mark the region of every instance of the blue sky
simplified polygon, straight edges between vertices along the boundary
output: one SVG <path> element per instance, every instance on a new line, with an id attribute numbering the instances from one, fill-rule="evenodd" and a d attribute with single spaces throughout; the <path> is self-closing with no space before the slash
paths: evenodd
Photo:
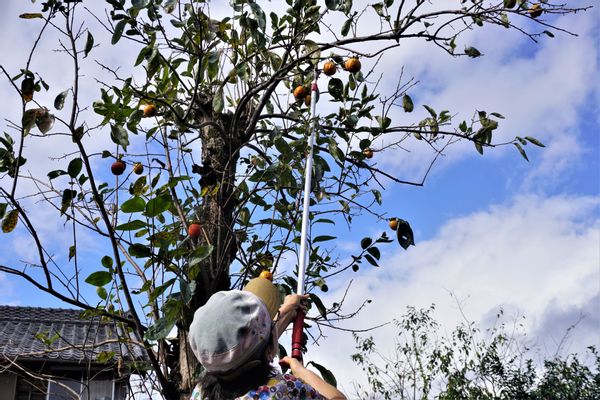
<path id="1" fill-rule="evenodd" d="M 394 85 L 399 65 L 421 82 L 411 93 L 417 106 L 411 118 L 415 120 L 426 112 L 419 104 L 428 104 L 439 110 L 447 107 L 461 119 L 469 118 L 476 108 L 499 112 L 508 118 L 500 123 L 499 137 L 509 140 L 516 136 L 534 136 L 547 145 L 543 150 L 528 144 L 529 163 L 523 160 L 513 145 L 489 151 L 481 157 L 469 143 L 456 145 L 439 161 L 423 187 L 388 185 L 380 211 L 409 220 L 415 232 L 417 245 L 405 253 L 394 244 L 383 248 L 381 268 L 364 267 L 356 275 L 348 301 L 349 309 L 369 297 L 374 300 L 369 309 L 344 327 L 366 328 L 399 317 L 407 305 L 424 306 L 434 302 L 439 306 L 437 316 L 448 330 L 462 318 L 451 293 L 461 299 L 467 317 L 486 325 L 496 309 L 505 308 L 510 317 L 526 315 L 528 332 L 550 348 L 559 335 L 583 313 L 585 317 L 573 334 L 571 351 L 589 344 L 600 344 L 597 334 L 600 284 L 600 145 L 598 52 L 600 14 L 598 8 L 575 16 L 559 17 L 554 22 L 580 35 L 576 38 L 560 33 L 554 40 L 543 36 L 537 45 L 518 33 L 505 34 L 501 29 L 486 29 L 466 34 L 464 41 L 476 45 L 486 56 L 476 59 L 452 59 L 433 47 L 411 41 L 382 60 L 378 70 L 385 76 L 381 91 Z M 31 21 L 17 20 L 17 15 L 38 7 L 10 2 L 0 19 L 5 34 L 0 37 L 1 54 L 11 54 L 10 58 L 2 57 L 1 63 L 14 75 L 28 50 L 20 44 L 32 42 Z M 331 330 L 321 346 L 310 349 L 308 357 L 331 367 L 342 383 L 360 379 L 361 372 L 342 354 L 352 354 L 353 342 L 350 335 Z M 426 148 L 409 145 L 410 153 L 399 151 L 376 155 L 375 162 L 400 178 L 419 180 L 432 155 Z M 0 273 L 0 303 L 41 306 L 67 306 L 34 290 L 28 283 Z M 358 240 L 365 235 L 378 235 L 387 228 L 384 221 L 377 223 L 365 215 L 357 219 L 349 232 L 344 232 L 338 245 L 341 260 L 358 249 Z M 23 232 L 0 238 L 0 261 L 11 265 L 34 256 Z M 34 59 L 34 68 L 47 68 L 53 90 L 46 98 L 51 101 L 59 89 L 69 85 L 50 49 L 56 46 L 52 41 L 42 42 L 44 56 Z M 47 160 L 48 153 L 61 154 L 60 142 L 50 150 L 44 141 L 34 141 L 26 148 L 27 168 L 34 174 L 60 162 Z M 41 229 L 53 251 L 64 251 L 69 241 L 60 221 L 54 221 L 51 211 L 35 210 L 39 220 L 50 222 Z M 11 133 L 4 118 L 19 120 L 20 106 L 5 79 L 0 82 L 0 97 L 7 99 L 0 128 Z M 105 38 L 93 56 L 119 66 L 123 45 L 115 53 Z M 86 237 L 91 258 L 81 260 L 95 269 L 103 246 Z M 348 282 L 331 282 L 331 291 L 324 297 L 328 305 L 340 297 Z M 392 344 L 393 332 L 382 328 L 374 333 L 381 344 Z M 89 76 L 107 78 L 90 59 L 84 66 Z M 84 88 L 83 97 L 90 102 L 100 96 L 94 84 Z M 108 134 L 94 143 L 95 148 L 109 147 Z M 398 112 L 394 120 L 402 121 L 406 116 Z M 4 188 L 10 182 L 2 176 L 0 183 Z"/>

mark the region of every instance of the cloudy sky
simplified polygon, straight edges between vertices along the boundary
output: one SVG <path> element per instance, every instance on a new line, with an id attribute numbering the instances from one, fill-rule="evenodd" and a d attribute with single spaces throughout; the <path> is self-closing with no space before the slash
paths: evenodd
<path id="1" fill-rule="evenodd" d="M 383 74 L 382 91 L 395 86 L 400 68 L 420 82 L 411 92 L 415 104 L 429 104 L 438 110 L 449 109 L 461 119 L 469 119 L 475 109 L 497 111 L 507 117 L 499 127 L 499 137 L 509 140 L 516 136 L 534 136 L 547 146 L 543 149 L 527 147 L 530 163 L 524 161 L 513 146 L 491 150 L 482 157 L 469 144 L 453 146 L 437 163 L 424 188 L 390 185 L 384 194 L 384 212 L 409 220 L 415 231 L 417 245 L 406 252 L 394 245 L 383 247 L 381 268 L 364 267 L 355 275 L 347 302 L 348 310 L 368 299 L 374 300 L 365 311 L 342 327 L 363 329 L 401 317 L 407 306 L 423 307 L 436 303 L 436 317 L 449 332 L 464 317 L 488 325 L 501 307 L 508 319 L 524 316 L 528 337 L 551 355 L 568 327 L 579 321 L 564 351 L 579 351 L 588 344 L 600 345 L 600 297 L 600 183 L 599 28 L 600 14 L 597 7 L 583 14 L 554 18 L 550 21 L 578 35 L 557 34 L 553 40 L 543 35 L 537 45 L 519 33 L 490 28 L 467 33 L 465 40 L 483 52 L 485 57 L 452 59 L 435 47 L 416 41 L 407 43 L 381 60 L 378 71 Z M 0 62 L 13 76 L 24 63 L 40 22 L 17 19 L 19 13 L 38 10 L 27 2 L 9 1 L 0 17 L 3 34 L 0 38 Z M 350 334 L 326 330 L 327 338 L 309 350 L 308 357 L 329 366 L 343 383 L 362 380 L 360 372 L 348 358 L 355 348 Z M 99 95 L 93 79 L 109 79 L 94 62 L 95 59 L 129 70 L 129 60 L 121 57 L 128 49 L 124 43 L 115 51 L 106 36 L 96 35 L 99 46 L 83 65 L 87 81 L 82 96 L 90 105 Z M 377 164 L 393 171 L 400 179 L 419 180 L 432 155 L 420 146 L 377 155 Z M 33 69 L 43 71 L 52 90 L 38 99 L 51 102 L 56 94 L 70 86 L 60 55 L 54 52 L 56 36 L 40 42 L 41 53 L 33 60 Z M 51 146 L 44 140 L 31 140 L 26 148 L 27 170 L 34 175 L 48 170 L 50 165 L 64 168 L 65 160 L 48 160 L 73 150 L 69 140 L 57 138 Z M 41 306 L 67 306 L 34 291 L 27 283 L 0 273 L 0 303 Z M 359 238 L 378 235 L 387 227 L 362 216 L 337 244 L 341 259 L 357 252 Z M 35 254 L 23 233 L 0 239 L 0 259 L 3 263 L 35 259 Z M 1 129 L 13 134 L 6 120 L 20 120 L 20 104 L 5 78 L 0 81 L 0 95 L 4 100 Z M 69 237 L 59 221 L 38 225 L 42 235 L 56 240 L 48 245 L 52 251 L 64 251 Z M 394 329 L 386 327 L 373 332 L 384 352 L 393 344 Z M 331 282 L 332 290 L 324 297 L 327 305 L 337 300 L 349 282 Z M 52 210 L 34 209 L 38 221 L 53 221 Z M 108 135 L 97 135 L 93 146 L 99 150 L 108 146 Z M 412 118 L 425 117 L 426 110 L 418 106 Z M 10 181 L 2 178 L 0 185 L 6 189 Z M 90 239 L 90 254 L 98 252 Z M 100 29 L 92 20 L 89 25 L 99 33 Z M 575 6 L 593 3 L 576 0 Z M 395 121 L 406 117 L 398 113 Z"/>

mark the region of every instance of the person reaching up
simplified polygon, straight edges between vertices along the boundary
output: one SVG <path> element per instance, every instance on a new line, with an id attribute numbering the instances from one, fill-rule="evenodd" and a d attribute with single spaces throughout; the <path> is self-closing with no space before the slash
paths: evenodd
<path id="1" fill-rule="evenodd" d="M 207 303 L 196 311 L 189 332 L 189 340 L 192 350 L 204 369 L 203 373 L 191 396 L 191 400 L 227 400 L 312 399 L 345 400 L 346 396 L 319 376 L 306 368 L 296 359 L 285 357 L 280 361 L 290 366 L 292 374 L 281 374 L 270 364 L 278 353 L 278 344 L 279 332 L 283 332 L 294 318 L 302 300 L 308 296 L 288 295 L 281 306 L 278 288 L 270 281 L 263 278 L 255 278 L 249 282 L 243 291 L 235 290 L 217 292 L 211 296 Z"/>

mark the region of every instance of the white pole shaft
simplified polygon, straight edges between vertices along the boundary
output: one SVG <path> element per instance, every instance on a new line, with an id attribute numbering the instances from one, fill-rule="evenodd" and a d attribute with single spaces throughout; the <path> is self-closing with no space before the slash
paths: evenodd
<path id="1" fill-rule="evenodd" d="M 309 224 L 309 213 L 312 179 L 313 157 L 313 151 L 316 127 L 316 105 L 318 93 L 317 82 L 317 72 L 315 72 L 315 79 L 311 86 L 310 121 L 309 153 L 306 162 L 305 175 L 304 196 L 301 235 L 298 273 L 297 290 L 297 295 L 304 295 L 305 286 L 305 275 L 307 260 L 307 240 Z"/>

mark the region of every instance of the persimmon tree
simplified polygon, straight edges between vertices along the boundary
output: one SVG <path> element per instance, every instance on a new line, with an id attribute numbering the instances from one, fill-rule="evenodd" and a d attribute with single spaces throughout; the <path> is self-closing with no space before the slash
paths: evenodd
<path id="1" fill-rule="evenodd" d="M 35 12 L 22 13 L 23 22 L 42 27 L 19 71 L 0 66 L 15 95 L 4 102 L 21 107 L 22 120 L 9 122 L 9 132 L 0 137 L 0 210 L 4 235 L 23 229 L 31 238 L 39 259 L 19 265 L 0 265 L 0 271 L 17 276 L 66 303 L 117 321 L 139 334 L 151 363 L 150 383 L 169 399 L 188 396 L 199 369 L 187 345 L 187 329 L 194 311 L 216 291 L 239 287 L 265 269 L 271 270 L 283 294 L 294 291 L 300 227 L 302 185 L 310 126 L 317 127 L 311 195 L 308 288 L 314 309 L 310 314 L 308 334 L 317 339 L 321 330 L 353 315 L 356 310 L 342 311 L 343 300 L 326 306 L 318 296 L 331 280 L 347 281 L 362 262 L 377 266 L 381 245 L 395 241 L 387 235 L 362 239 L 360 254 L 342 255 L 335 249 L 335 225 L 351 225 L 355 216 L 367 212 L 376 222 L 390 218 L 382 213 L 382 191 L 391 184 L 422 186 L 437 157 L 459 142 L 470 142 L 478 153 L 503 145 L 515 146 L 526 159 L 525 144 L 543 145 L 532 137 L 496 137 L 503 115 L 474 107 L 473 116 L 457 118 L 452 112 L 413 102 L 411 94 L 417 81 L 400 73 L 392 91 L 382 87 L 377 63 L 382 55 L 398 53 L 405 42 L 415 40 L 453 57 L 479 58 L 483 53 L 464 40 L 464 32 L 496 26 L 519 31 L 533 40 L 569 33 L 553 24 L 554 16 L 585 10 L 545 1 L 451 1 L 439 2 L 392 0 L 371 3 L 348 0 L 289 0 L 280 4 L 233 0 L 227 6 L 195 0 L 106 0 L 104 12 L 89 10 L 85 2 L 48 0 Z M 393 150 L 411 140 L 431 150 L 431 164 L 420 180 L 413 181 L 377 165 L 372 155 Z M 71 139 L 58 168 L 51 168 L 44 177 L 27 174 L 27 143 L 66 136 Z M 57 89 L 44 70 L 32 70 L 30 61 L 40 52 L 38 41 L 45 35 L 54 35 L 73 85 Z M 33 207 L 49 207 L 73 234 L 62 255 L 50 254 L 46 249 L 52 238 L 39 236 L 37 222 L 30 217 Z M 99 266 L 82 267 L 78 238 L 84 233 L 104 244 L 107 252 L 98 260 L 85 260 Z M 114 66 L 99 55 L 125 40 L 136 52 L 122 55 Z M 319 87 L 319 114 L 312 119 L 307 105 L 311 82 L 316 79 Z M 409 223 L 398 219 L 397 239 L 405 249 L 414 243 Z M 110 81 L 93 80 L 84 71 L 94 61 L 111 75 Z M 82 104 L 82 89 L 98 91 L 94 104 Z M 112 144 L 99 151 L 91 151 L 99 136 L 110 137 Z M 38 101 L 40 90 L 57 94 L 52 105 Z M 398 124 L 398 114 L 415 115 L 413 122 Z M 83 287 L 96 286 L 97 297 L 84 296 Z M 103 29 L 90 30 L 90 21 L 99 22 Z M 120 66 L 133 67 L 133 73 L 122 74 Z M 167 337 L 176 328 L 178 340 Z M 340 255 L 352 261 L 342 264 Z"/>

